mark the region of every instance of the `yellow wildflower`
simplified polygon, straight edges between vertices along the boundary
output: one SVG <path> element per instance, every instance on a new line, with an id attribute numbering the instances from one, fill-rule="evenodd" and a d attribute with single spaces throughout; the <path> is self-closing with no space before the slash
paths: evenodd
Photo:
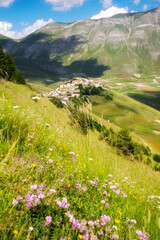
<path id="1" fill-rule="evenodd" d="M 78 237 L 81 239 L 83 239 L 83 236 L 79 234 Z"/>
<path id="2" fill-rule="evenodd" d="M 115 223 L 119 224 L 120 222 L 120 220 L 116 219 L 115 218 Z"/>
<path id="3" fill-rule="evenodd" d="M 32 167 L 36 167 L 36 165 L 35 164 L 31 164 Z"/>
<path id="4" fill-rule="evenodd" d="M 15 230 L 12 232 L 16 235 L 19 233 L 17 232 L 19 231 Z"/>

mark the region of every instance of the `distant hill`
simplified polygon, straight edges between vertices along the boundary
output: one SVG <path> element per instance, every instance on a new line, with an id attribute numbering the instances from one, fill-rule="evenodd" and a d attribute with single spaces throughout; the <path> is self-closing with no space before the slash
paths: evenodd
<path id="1" fill-rule="evenodd" d="M 27 76 L 37 77 L 40 76 L 44 77 L 52 75 L 56 77 L 63 76 L 67 77 L 78 75 L 92 77 L 101 77 L 126 75 L 130 75 L 135 73 L 150 74 L 160 74 L 160 67 L 160 7 L 149 11 L 137 13 L 119 14 L 111 18 L 107 18 L 96 20 L 82 20 L 71 23 L 50 23 L 37 31 L 21 40 L 17 41 L 5 38 L 0 35 L 0 42 L 6 50 L 11 53 L 19 69 Z"/>

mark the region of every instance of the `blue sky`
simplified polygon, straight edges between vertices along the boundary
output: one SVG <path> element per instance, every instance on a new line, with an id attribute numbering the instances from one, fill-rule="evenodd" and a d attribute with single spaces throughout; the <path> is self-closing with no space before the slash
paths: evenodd
<path id="1" fill-rule="evenodd" d="M 70 22 L 86 18 L 95 18 L 108 17 L 120 12 L 142 11 L 146 11 L 156 7 L 160 6 L 160 0 L 96 0 L 0 0 L 0 33 L 7 36 L 14 38 L 19 38 L 24 36 L 30 33 L 43 26 L 49 22 L 53 21 L 64 22 Z"/>

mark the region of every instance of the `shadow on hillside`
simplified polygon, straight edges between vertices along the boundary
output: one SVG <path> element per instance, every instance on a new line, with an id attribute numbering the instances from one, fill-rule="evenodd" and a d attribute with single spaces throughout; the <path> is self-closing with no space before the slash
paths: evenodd
<path id="1" fill-rule="evenodd" d="M 62 60 L 65 55 L 72 53 L 74 53 L 79 50 L 80 45 L 84 45 L 86 41 L 79 35 L 74 35 L 67 37 L 65 37 L 54 39 L 56 36 L 50 34 L 40 33 L 32 34 L 27 37 L 21 41 L 18 45 L 16 50 L 14 50 L 13 57 L 15 61 L 17 66 L 24 74 L 27 78 L 30 74 L 33 78 L 42 77 L 42 75 L 56 76 L 60 76 L 68 73 L 68 69 L 63 66 Z"/>
<path id="2" fill-rule="evenodd" d="M 128 107 L 124 105 L 118 104 L 120 103 L 115 103 L 116 106 L 123 111 L 123 110 L 128 112 L 132 112 L 136 114 L 138 113 L 136 110 L 130 107 Z"/>
<path id="3" fill-rule="evenodd" d="M 3 49 L 4 49 L 10 52 L 13 48 L 14 49 L 17 43 L 13 40 L 9 38 L 5 37 L 1 35 L 0 36 L 0 44 L 2 45 Z"/>
<path id="4" fill-rule="evenodd" d="M 132 98 L 149 106 L 159 111 L 160 111 L 160 91 L 145 91 L 142 93 L 131 93 L 127 95 Z"/>
<path id="5" fill-rule="evenodd" d="M 72 62 L 72 64 L 67 67 L 68 70 L 74 74 L 77 74 L 77 76 L 84 76 L 82 75 L 89 77 L 101 77 L 103 75 L 104 71 L 110 70 L 111 68 L 102 64 L 98 64 L 98 63 L 97 59 L 93 58 L 95 59 L 81 60 Z"/>
<path id="6" fill-rule="evenodd" d="M 21 41 L 16 43 L 15 47 L 9 51 L 15 61 L 17 67 L 27 78 L 31 78 L 35 79 L 39 77 L 42 79 L 46 79 L 48 77 L 53 79 L 57 78 L 58 79 L 62 77 L 71 78 L 74 76 L 97 77 L 101 77 L 105 71 L 110 69 L 110 67 L 98 63 L 97 59 L 93 59 L 74 61 L 68 66 L 64 66 L 64 56 L 70 57 L 70 54 L 74 54 L 79 51 L 82 46 L 88 42 L 82 35 L 74 35 L 66 37 L 62 37 L 58 38 L 58 31 L 57 34 L 38 33 L 34 33 L 21 40 Z M 53 82 L 44 80 L 43 82 L 45 85 L 49 85 Z"/>
<path id="7" fill-rule="evenodd" d="M 79 49 L 78 46 L 85 43 L 87 41 L 80 35 L 74 35 L 67 37 L 63 37 L 57 38 L 57 36 L 53 34 L 39 33 L 35 33 L 37 34 L 32 34 L 27 37 L 18 44 L 17 51 L 14 53 L 16 57 L 20 55 L 24 57 L 33 59 L 37 58 L 37 60 L 38 60 L 44 57 L 49 61 L 56 60 L 60 60 L 62 56 L 66 55 L 69 51 L 75 52 Z"/>

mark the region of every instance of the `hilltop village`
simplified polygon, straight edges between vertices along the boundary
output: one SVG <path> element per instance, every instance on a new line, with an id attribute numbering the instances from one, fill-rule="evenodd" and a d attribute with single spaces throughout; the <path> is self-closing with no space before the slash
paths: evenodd
<path id="1" fill-rule="evenodd" d="M 49 92 L 51 93 L 46 93 L 42 95 L 49 98 L 51 98 L 55 97 L 59 99 L 65 104 L 66 104 L 70 97 L 78 97 L 80 96 L 80 92 L 79 85 L 82 84 L 84 86 L 89 86 L 87 85 L 104 88 L 101 82 L 96 82 L 96 83 L 92 80 L 91 80 L 84 78 L 77 77 L 70 81 L 64 82 L 65 83 L 61 85 L 54 91 Z"/>

